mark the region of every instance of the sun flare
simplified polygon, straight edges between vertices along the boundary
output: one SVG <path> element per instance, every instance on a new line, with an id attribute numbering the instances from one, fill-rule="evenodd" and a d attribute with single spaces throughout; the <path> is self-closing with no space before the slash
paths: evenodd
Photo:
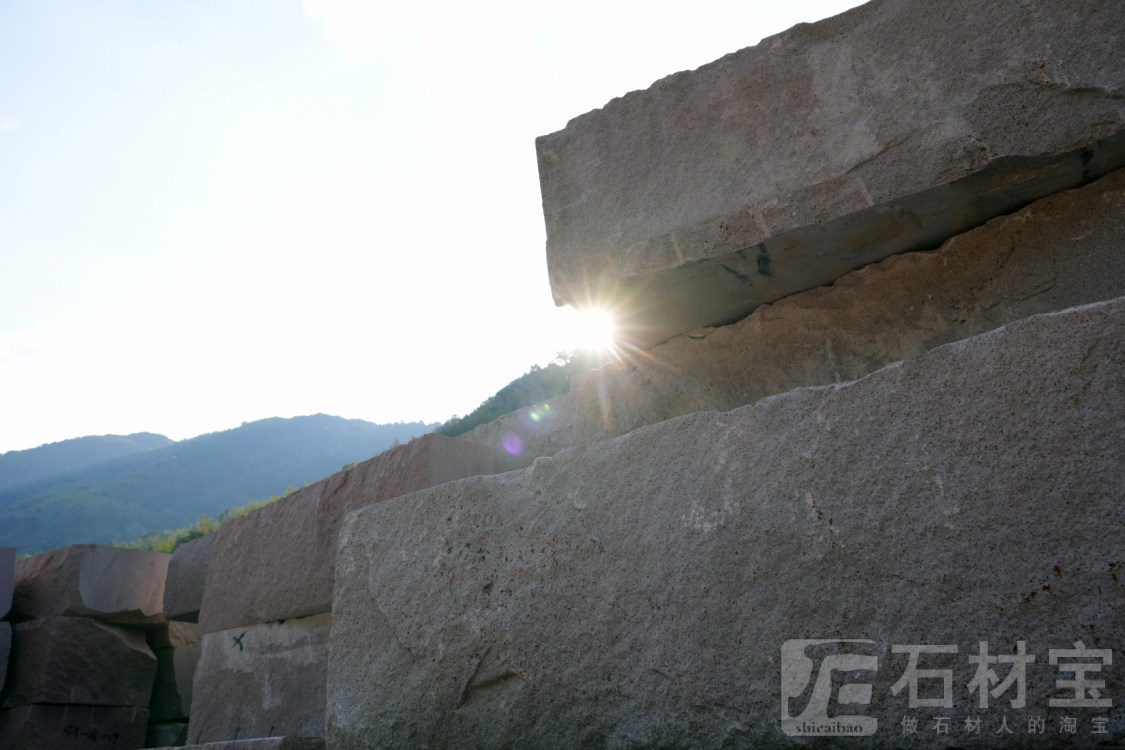
<path id="1" fill-rule="evenodd" d="M 573 316 L 571 338 L 575 347 L 591 352 L 601 352 L 613 350 L 616 345 L 616 325 L 614 317 L 608 310 L 597 308 L 588 308 L 581 310 L 576 310 Z"/>

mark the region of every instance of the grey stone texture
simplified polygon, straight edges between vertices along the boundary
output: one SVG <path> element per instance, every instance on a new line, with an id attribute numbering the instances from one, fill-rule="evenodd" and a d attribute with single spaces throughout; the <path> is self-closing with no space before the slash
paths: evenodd
<path id="1" fill-rule="evenodd" d="M 332 615 L 325 613 L 306 618 L 250 626 L 206 634 L 202 638 L 202 655 L 196 668 L 188 742 L 199 744 L 238 739 L 278 737 L 323 737 L 327 662 Z"/>
<path id="2" fill-rule="evenodd" d="M 944 3 L 939 14 L 924 0 L 877 0 L 813 25 L 804 24 L 692 71 L 672 75 L 571 121 L 564 130 L 537 139 L 550 280 L 557 303 L 618 305 L 625 337 L 645 348 L 696 328 L 731 323 L 762 303 L 830 282 L 858 266 L 904 251 L 928 249 L 997 215 L 1125 165 L 1125 59 L 1119 53 L 1125 22 L 1118 0 L 1088 2 L 968 0 Z"/>
<path id="3" fill-rule="evenodd" d="M 146 733 L 145 748 L 173 747 L 183 747 L 187 741 L 188 724 L 177 722 L 163 722 L 150 724 Z"/>
<path id="4" fill-rule="evenodd" d="M 264 738 L 228 741 L 185 746 L 177 750 L 325 750 L 325 742 L 323 738 L 298 737 L 273 737 L 271 738 Z M 157 750 L 173 750 L 170 747 Z"/>
<path id="5" fill-rule="evenodd" d="M 89 544 L 77 544 L 44 552 L 17 561 L 12 619 L 18 621 L 44 618 L 57 615 L 93 617 L 108 622 L 123 624 L 147 624 L 164 622 L 162 611 L 165 580 L 170 554 Z"/>
<path id="6" fill-rule="evenodd" d="M 196 624 L 171 621 L 165 625 L 148 631 L 148 642 L 158 662 L 149 707 L 151 722 L 176 722 L 189 718 L 195 669 L 201 654 L 201 641 Z"/>
<path id="7" fill-rule="evenodd" d="M 87 618 L 67 617 L 51 617 L 16 624 L 13 630 L 13 649 L 2 704 L 4 708 L 34 704 L 69 704 L 148 707 L 158 662 L 146 641 L 143 630 L 111 625 Z"/>
<path id="8" fill-rule="evenodd" d="M 243 626 L 331 611 L 333 573 L 339 527 L 346 512 L 416 490 L 468 476 L 494 473 L 509 468 L 504 455 L 489 447 L 436 434 L 430 434 L 391 449 L 351 469 L 336 474 L 265 507 L 225 523 L 212 546 L 199 623 L 202 634 Z"/>
<path id="9" fill-rule="evenodd" d="M 13 547 L 0 547 L 0 618 L 7 616 L 11 606 L 13 596 L 15 576 L 15 564 L 17 548 Z"/>
<path id="10" fill-rule="evenodd" d="M 1110 708 L 1049 708 L 1049 700 L 1073 698 L 1075 691 L 1057 683 L 1074 675 L 1049 662 L 1050 649 L 1119 649 L 1125 621 L 1121 592 L 1125 483 L 1125 297 L 1017 321 L 846 383 L 789 391 L 725 413 L 704 412 L 662 422 L 601 443 L 538 460 L 527 470 L 447 484 L 352 513 L 341 534 L 327 693 L 327 744 L 336 750 L 383 747 L 808 747 L 808 738 L 791 738 L 782 731 L 780 655 L 789 639 L 868 639 L 879 668 L 850 678 L 873 685 L 869 705 L 851 708 L 878 721 L 878 731 L 855 746 L 902 747 L 901 717 L 917 715 L 925 732 L 934 713 L 981 716 L 981 736 L 910 738 L 910 747 L 1030 747 L 1027 734 L 995 734 L 1005 720 L 1025 729 L 1029 715 L 1045 715 L 1054 745 L 1063 715 L 1081 717 L 1076 746 L 1093 746 L 1090 716 L 1104 716 L 1112 739 L 1125 732 L 1125 672 L 1097 660 Z M 1011 709 L 1007 692 L 981 711 L 968 689 L 980 640 L 994 653 L 1012 653 L 1018 640 L 1037 658 L 1027 669 L 1025 708 Z M 910 707 L 909 689 L 893 690 L 908 661 L 893 645 L 957 645 L 959 654 L 927 655 L 920 667 L 953 670 L 952 710 Z"/>
<path id="11" fill-rule="evenodd" d="M 177 547 L 173 553 L 168 567 L 163 604 L 166 619 L 197 623 L 201 606 L 211 546 L 217 534 L 209 534 Z"/>
<path id="12" fill-rule="evenodd" d="M 12 631 L 11 624 L 6 622 L 0 622 L 0 696 L 5 685 L 10 653 L 11 647 L 11 639 Z"/>
<path id="13" fill-rule="evenodd" d="M 694 331 L 643 353 L 627 354 L 622 360 L 573 378 L 568 408 L 555 410 L 569 419 L 558 437 L 582 446 L 677 416 L 710 409 L 726 410 L 801 386 L 822 385 L 859 378 L 891 362 L 918 357 L 936 346 L 976 335 L 1017 319 L 1125 295 L 1125 170 L 1119 170 L 1090 185 L 1051 196 L 947 241 L 938 250 L 897 255 L 841 277 L 835 284 L 810 290 L 761 307 L 745 319 L 727 327 Z"/>
<path id="14" fill-rule="evenodd" d="M 143 708 L 72 705 L 29 705 L 0 711 L 0 748 L 7 750 L 103 750 L 136 750 L 144 748 L 149 712 Z"/>

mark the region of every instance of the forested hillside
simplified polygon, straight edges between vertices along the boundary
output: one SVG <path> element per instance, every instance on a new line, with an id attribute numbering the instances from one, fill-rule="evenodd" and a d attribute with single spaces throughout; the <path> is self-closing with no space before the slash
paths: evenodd
<path id="1" fill-rule="evenodd" d="M 96 463 L 85 468 L 52 475 L 39 471 L 40 479 L 15 485 L 0 480 L 0 541 L 0 546 L 16 546 L 21 554 L 82 542 L 100 543 L 131 540 L 148 531 L 181 527 L 197 520 L 202 513 L 217 517 L 223 510 L 307 484 L 339 470 L 344 464 L 368 459 L 393 444 L 430 431 L 434 427 L 420 422 L 382 425 L 324 415 L 291 418 L 272 418 Z M 43 452 L 52 445 L 33 450 Z"/>
<path id="2" fill-rule="evenodd" d="M 151 433 L 137 433 L 129 435 L 88 436 L 47 444 L 33 449 L 0 453 L 0 493 L 25 485 L 82 470 L 104 462 L 171 445 L 174 441 L 164 436 Z"/>

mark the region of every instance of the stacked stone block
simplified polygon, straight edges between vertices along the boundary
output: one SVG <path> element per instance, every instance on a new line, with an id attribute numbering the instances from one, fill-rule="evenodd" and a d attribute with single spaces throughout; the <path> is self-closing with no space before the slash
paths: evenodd
<path id="1" fill-rule="evenodd" d="M 504 453 L 474 443 L 432 434 L 391 449 L 370 460 L 318 482 L 272 504 L 225 523 L 206 550 L 205 579 L 198 613 L 202 651 L 195 678 L 188 742 L 200 744 L 268 737 L 323 738 L 328 645 L 332 619 L 332 590 L 339 529 L 347 512 L 401 495 L 468 476 L 494 473 L 510 468 Z M 194 606 L 188 596 L 175 610 L 190 613 Z M 183 578 L 197 580 L 198 571 Z"/>
<path id="2" fill-rule="evenodd" d="M 6 621 L 11 605 L 14 587 L 16 548 L 12 547 L 0 547 L 0 695 L 2 693 L 5 683 L 11 644 L 11 624 Z"/>
<path id="3" fill-rule="evenodd" d="M 9 675 L 0 698 L 0 747 L 17 747 L 23 750 L 66 750 L 90 747 L 92 743 L 106 743 L 123 750 L 145 746 L 158 659 L 148 644 L 146 631 L 163 623 L 161 609 L 165 576 L 169 555 L 94 545 L 73 545 L 19 560 L 15 566 L 13 601 L 10 617 L 14 622 Z"/>

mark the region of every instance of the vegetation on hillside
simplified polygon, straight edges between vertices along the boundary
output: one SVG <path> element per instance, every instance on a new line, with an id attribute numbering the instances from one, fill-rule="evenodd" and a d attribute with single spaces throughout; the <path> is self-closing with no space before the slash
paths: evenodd
<path id="1" fill-rule="evenodd" d="M 16 546 L 22 555 L 75 543 L 98 543 L 135 538 L 155 529 L 179 529 L 204 515 L 213 518 L 251 498 L 263 498 L 283 492 L 287 486 L 302 486 L 339 470 L 340 464 L 367 459 L 388 447 L 394 440 L 428 432 L 433 427 L 420 422 L 383 425 L 322 415 L 284 419 L 277 418 L 248 423 L 236 429 L 214 433 L 97 464 L 86 469 L 0 491 L 0 546 Z"/>
<path id="2" fill-rule="evenodd" d="M 480 425 L 488 423 L 510 412 L 533 405 L 570 391 L 570 377 L 586 370 L 598 367 L 609 360 L 608 356 L 579 351 L 567 353 L 560 353 L 553 362 L 544 367 L 533 365 L 529 371 L 502 388 L 470 414 L 463 417 L 454 416 L 434 432 L 452 437 L 465 433 Z"/>

